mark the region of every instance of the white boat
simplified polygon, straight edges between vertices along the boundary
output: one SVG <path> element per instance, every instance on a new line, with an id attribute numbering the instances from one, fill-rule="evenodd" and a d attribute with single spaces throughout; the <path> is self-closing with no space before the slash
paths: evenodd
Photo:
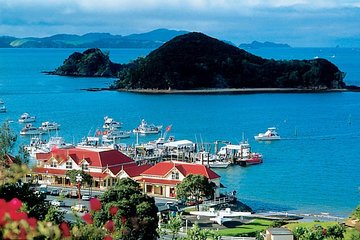
<path id="1" fill-rule="evenodd" d="M 86 137 L 82 139 L 82 141 L 75 147 L 79 148 L 92 149 L 115 149 L 115 144 L 113 141 L 113 140 L 102 141 L 102 139 L 98 137 Z"/>
<path id="2" fill-rule="evenodd" d="M 114 139 L 125 138 L 129 138 L 131 134 L 131 131 L 122 131 L 115 128 L 116 129 L 112 129 L 103 131 L 103 137 L 102 135 L 103 140 Z"/>
<path id="3" fill-rule="evenodd" d="M 104 123 L 103 128 L 105 129 L 109 129 L 120 128 L 122 124 L 121 122 L 118 122 L 114 120 L 114 119 L 107 116 L 105 116 L 104 119 Z"/>
<path id="4" fill-rule="evenodd" d="M 207 166 L 211 168 L 227 168 L 230 164 L 230 162 L 224 159 L 222 160 L 216 155 L 210 153 L 206 151 L 201 151 L 197 153 L 196 152 L 195 159 L 196 159 L 195 163 L 197 164 L 201 164 Z"/>
<path id="5" fill-rule="evenodd" d="M 7 110 L 3 101 L 1 99 L 0 102 L 0 113 L 3 113 L 7 111 Z"/>
<path id="6" fill-rule="evenodd" d="M 34 116 L 32 116 L 28 113 L 23 113 L 18 120 L 21 123 L 27 123 L 36 121 L 36 117 Z"/>
<path id="7" fill-rule="evenodd" d="M 265 133 L 260 133 L 254 137 L 256 141 L 266 141 L 279 140 L 281 139 L 279 134 L 277 132 L 275 127 L 269 127 Z"/>
<path id="8" fill-rule="evenodd" d="M 60 128 L 60 124 L 56 123 L 57 122 L 53 122 L 45 121 L 47 122 L 43 122 L 39 128 L 41 130 L 45 132 L 53 130 L 58 130 Z"/>
<path id="9" fill-rule="evenodd" d="M 162 128 L 162 125 L 157 125 L 157 126 L 153 124 L 149 124 L 143 119 L 142 118 L 140 125 L 132 131 L 135 133 L 146 134 L 156 134 L 160 132 Z"/>
<path id="10" fill-rule="evenodd" d="M 246 166 L 250 165 L 259 164 L 263 162 L 263 158 L 262 154 L 258 153 L 251 152 L 251 148 L 250 146 L 247 142 L 243 142 L 239 144 L 228 144 L 225 146 L 221 147 L 217 154 L 220 158 L 221 159 L 229 160 L 233 160 L 236 163 L 242 166 Z"/>
<path id="11" fill-rule="evenodd" d="M 43 131 L 38 128 L 31 125 L 32 124 L 28 124 L 20 131 L 20 135 L 39 135 L 44 133 Z"/>
<path id="12" fill-rule="evenodd" d="M 35 136 L 30 139 L 30 144 L 23 147 L 28 152 L 31 157 L 35 158 L 37 153 L 47 153 L 51 152 L 54 148 L 61 149 L 73 148 L 75 146 L 72 144 L 68 143 L 67 144 L 63 138 L 58 136 L 49 138 L 49 141 L 43 140 L 39 137 Z"/>

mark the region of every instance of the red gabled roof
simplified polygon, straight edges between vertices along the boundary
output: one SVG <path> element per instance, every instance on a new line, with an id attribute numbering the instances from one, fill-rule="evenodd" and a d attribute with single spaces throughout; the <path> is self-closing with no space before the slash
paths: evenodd
<path id="1" fill-rule="evenodd" d="M 125 167 L 125 165 L 123 170 L 127 173 L 127 174 L 129 177 L 133 177 L 140 176 L 143 172 L 152 167 L 150 164 L 146 164 L 142 165 L 134 167 Z"/>
<path id="2" fill-rule="evenodd" d="M 32 172 L 45 174 L 56 175 L 66 175 L 66 171 L 68 170 L 59 169 L 49 168 L 34 168 L 32 171 Z"/>
<path id="3" fill-rule="evenodd" d="M 81 161 L 85 159 L 92 167 L 103 167 L 134 163 L 134 162 L 131 158 L 116 150 L 107 150 L 101 151 L 88 149 L 77 148 L 73 148 L 69 149 L 56 149 L 55 151 L 48 153 L 37 153 L 35 159 L 45 161 L 53 157 L 61 162 L 67 159 L 70 157 L 79 165 Z"/>
<path id="4" fill-rule="evenodd" d="M 176 161 L 165 161 L 163 162 L 158 163 L 141 174 L 143 176 L 156 176 L 163 177 L 169 173 L 174 167 L 186 177 L 187 176 L 191 174 L 197 174 L 202 175 L 208 178 L 209 179 L 214 179 L 219 178 L 221 177 L 209 168 L 203 165 L 198 164 L 188 163 Z"/>

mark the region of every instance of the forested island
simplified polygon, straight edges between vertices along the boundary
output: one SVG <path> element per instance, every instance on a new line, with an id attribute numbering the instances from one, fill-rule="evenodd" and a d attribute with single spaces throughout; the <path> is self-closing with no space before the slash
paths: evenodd
<path id="1" fill-rule="evenodd" d="M 60 75 L 83 76 L 99 76 L 119 77 L 112 86 L 113 89 L 135 90 L 139 89 L 150 90 L 184 90 L 250 88 L 289 88 L 322 90 L 335 89 L 341 89 L 345 87 L 343 80 L 345 74 L 339 70 L 337 66 L 324 59 L 278 61 L 271 59 L 265 59 L 254 55 L 246 51 L 201 33 L 193 32 L 173 38 L 144 57 L 139 58 L 128 64 L 115 64 L 110 61 L 107 54 L 102 53 L 99 49 L 90 49 L 82 53 L 75 53 L 65 60 L 64 64 L 52 73 Z"/>

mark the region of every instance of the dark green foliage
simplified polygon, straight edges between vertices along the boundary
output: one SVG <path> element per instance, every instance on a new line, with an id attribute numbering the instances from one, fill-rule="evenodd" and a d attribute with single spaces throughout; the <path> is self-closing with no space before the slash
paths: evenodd
<path id="1" fill-rule="evenodd" d="M 49 204 L 44 202 L 46 196 L 44 195 L 35 194 L 33 190 L 30 187 L 31 185 L 27 183 L 8 183 L 0 186 L 0 199 L 4 199 L 6 201 L 11 201 L 13 198 L 17 198 L 23 202 L 26 206 L 26 210 L 28 213 L 29 217 L 34 217 L 40 220 L 44 220 L 49 208 Z"/>
<path id="2" fill-rule="evenodd" d="M 238 48 L 200 33 L 190 33 L 176 37 L 150 53 L 146 58 L 139 58 L 122 70 L 120 74 L 120 78 L 115 84 L 114 88 L 141 89 L 183 89 L 220 88 L 286 88 L 327 89 L 340 88 L 344 87 L 343 78 L 344 75 L 335 65 L 324 59 L 279 61 L 263 59 Z"/>
<path id="3" fill-rule="evenodd" d="M 205 176 L 194 174 L 189 174 L 181 183 L 177 184 L 177 191 L 176 189 L 178 199 L 187 199 L 194 200 L 198 202 L 207 198 L 213 198 L 214 192 L 216 187 L 214 183 L 210 182 L 209 181 Z"/>
<path id="4" fill-rule="evenodd" d="M 140 189 L 138 183 L 130 179 L 129 178 L 119 180 L 114 187 L 109 189 L 101 196 L 102 208 L 98 211 L 94 213 L 94 224 L 100 227 L 105 221 L 112 219 L 114 222 L 119 235 L 121 235 L 121 239 L 126 239 L 130 240 L 134 239 L 157 239 L 158 236 L 157 229 L 158 224 L 157 209 L 154 198 L 145 195 Z M 118 209 L 115 215 L 111 216 L 109 209 L 114 206 Z"/>
<path id="5" fill-rule="evenodd" d="M 60 223 L 64 222 L 65 216 L 65 212 L 60 210 L 59 209 L 59 208 L 54 206 L 50 206 L 44 220 L 47 222 L 52 222 L 56 224 L 60 224 Z"/>
<path id="6" fill-rule="evenodd" d="M 76 52 L 72 54 L 64 61 L 63 65 L 56 69 L 52 74 L 60 75 L 75 76 L 80 76 L 103 77 L 117 77 L 118 73 L 122 68 L 122 65 L 113 63 L 110 61 L 108 53 L 104 54 L 100 49 L 94 48 L 86 50 L 82 53 Z"/>
<path id="7" fill-rule="evenodd" d="M 69 170 L 66 172 L 66 176 L 70 178 L 70 182 L 73 184 L 77 184 L 76 177 L 79 173 L 82 178 L 82 184 L 86 183 L 89 184 L 92 182 L 92 176 L 90 174 L 83 172 L 85 171 L 79 170 L 71 169 L 73 170 Z"/>

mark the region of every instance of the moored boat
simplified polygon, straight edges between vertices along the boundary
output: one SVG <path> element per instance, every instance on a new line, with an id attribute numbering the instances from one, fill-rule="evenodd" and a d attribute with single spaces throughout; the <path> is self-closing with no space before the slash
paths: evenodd
<path id="1" fill-rule="evenodd" d="M 40 135 L 44 133 L 43 131 L 36 127 L 32 126 L 32 124 L 28 124 L 20 131 L 20 135 Z"/>
<path id="2" fill-rule="evenodd" d="M 103 128 L 106 129 L 110 129 L 119 128 L 123 125 L 121 124 L 123 123 L 115 121 L 114 119 L 107 116 L 104 117 L 104 121 Z"/>
<path id="3" fill-rule="evenodd" d="M 102 135 L 103 140 L 114 139 L 125 138 L 129 138 L 131 135 L 131 131 L 123 131 L 116 129 L 111 129 L 109 130 L 104 130 L 103 133 L 103 137 Z"/>
<path id="4" fill-rule="evenodd" d="M 230 162 L 224 159 L 222 160 L 216 155 L 210 153 L 206 151 L 201 151 L 196 153 L 195 158 L 196 159 L 195 163 L 200 164 L 207 166 L 211 168 L 227 168 L 230 164 Z"/>
<path id="5" fill-rule="evenodd" d="M 252 152 L 251 149 L 250 144 L 246 142 L 243 142 L 239 144 L 228 144 L 225 146 L 221 147 L 221 148 L 217 154 L 220 158 L 221 159 L 230 159 L 241 166 L 245 166 L 259 164 L 263 162 L 263 158 L 262 154 Z"/>
<path id="6" fill-rule="evenodd" d="M 36 121 L 36 117 L 34 116 L 32 116 L 28 113 L 23 113 L 18 120 L 21 123 L 25 123 L 34 122 Z"/>
<path id="7" fill-rule="evenodd" d="M 277 132 L 275 127 L 269 127 L 265 133 L 260 133 L 254 137 L 256 141 L 267 141 L 280 140 L 281 138 L 279 134 Z"/>
<path id="8" fill-rule="evenodd" d="M 43 122 L 39 128 L 41 130 L 45 132 L 53 130 L 59 130 L 60 126 L 61 125 L 55 122 L 51 122 L 47 121 L 45 122 Z"/>
<path id="9" fill-rule="evenodd" d="M 146 134 L 156 134 L 160 132 L 162 128 L 162 125 L 159 125 L 149 124 L 143 119 L 142 118 L 140 125 L 132 131 L 135 133 Z"/>

